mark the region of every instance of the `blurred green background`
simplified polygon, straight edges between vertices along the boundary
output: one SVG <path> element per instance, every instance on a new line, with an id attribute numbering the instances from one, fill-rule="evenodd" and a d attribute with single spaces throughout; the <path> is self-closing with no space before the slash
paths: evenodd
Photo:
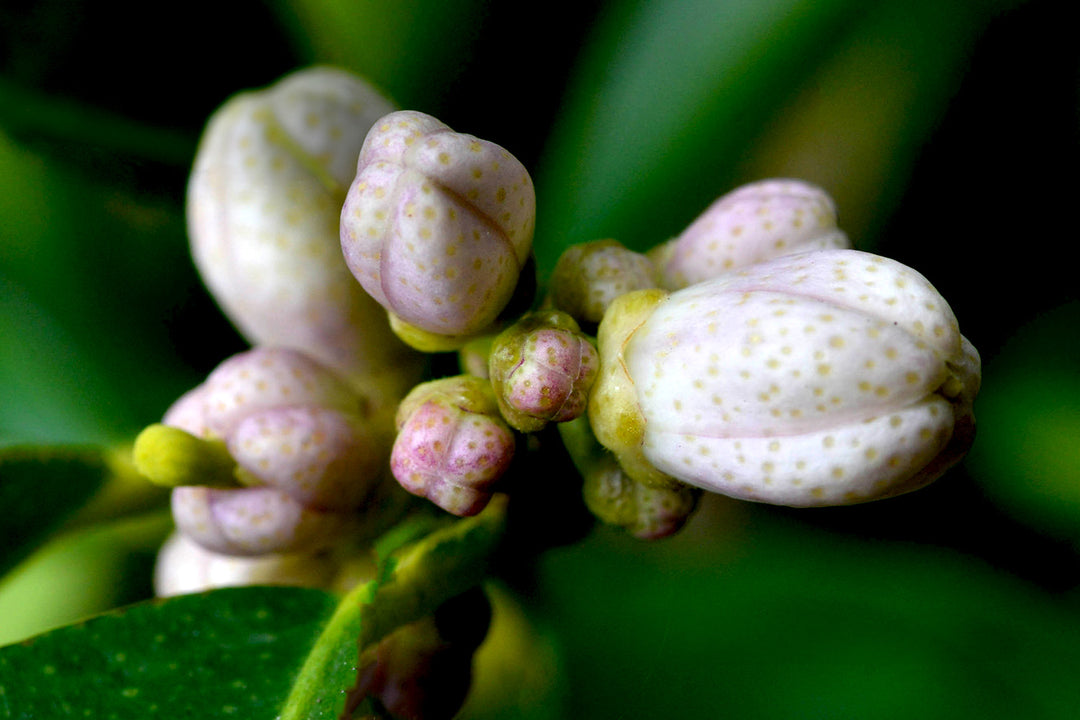
<path id="1" fill-rule="evenodd" d="M 778 174 L 816 181 L 832 192 L 856 247 L 896 258 L 925 274 L 948 300 L 985 363 L 975 448 L 963 464 L 926 491 L 863 507 L 796 511 L 711 500 L 681 537 L 648 546 L 603 529 L 508 575 L 507 581 L 560 659 L 561 681 L 537 672 L 517 714 L 525 717 L 936 718 L 1070 718 L 1080 713 L 1080 553 L 1080 300 L 1072 247 L 1080 154 L 1080 55 L 1065 1 L 639 0 L 555 0 L 539 6 L 489 0 L 247 0 L 167 6 L 97 0 L 4 0 L 0 7 L 0 444 L 123 444 L 226 356 L 245 347 L 200 285 L 187 253 L 182 205 L 186 178 L 203 122 L 225 98 L 316 61 L 343 65 L 375 81 L 402 106 L 435 114 L 455 129 L 497 141 L 523 160 L 538 188 L 537 257 L 542 278 L 569 243 L 611 236 L 642 250 L 679 232 L 713 199 L 739 183 Z M 128 525 L 85 523 L 49 544 L 0 584 L 0 635 L 5 642 L 147 594 L 153 543 Z M 516 663 L 540 662 L 519 648 Z"/>

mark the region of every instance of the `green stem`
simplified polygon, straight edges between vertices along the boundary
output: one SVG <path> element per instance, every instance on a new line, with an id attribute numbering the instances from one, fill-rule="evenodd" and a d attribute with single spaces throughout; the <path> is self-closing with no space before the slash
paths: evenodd
<path id="1" fill-rule="evenodd" d="M 477 516 L 466 518 L 431 533 L 402 551 L 382 581 L 376 580 L 357 587 L 345 596 L 309 654 L 279 715 L 280 720 L 338 719 L 345 708 L 349 690 L 355 684 L 359 654 L 362 649 L 376 643 L 395 629 L 430 614 L 443 602 L 481 583 L 502 536 L 505 523 L 507 502 L 505 496 L 496 495 L 486 509 Z"/>

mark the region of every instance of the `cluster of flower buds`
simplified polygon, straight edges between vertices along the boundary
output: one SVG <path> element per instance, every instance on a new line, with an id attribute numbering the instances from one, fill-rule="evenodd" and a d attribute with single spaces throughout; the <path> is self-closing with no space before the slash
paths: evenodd
<path id="1" fill-rule="evenodd" d="M 755 501 L 797 506 L 856 503 L 895 495 L 927 484 L 960 458 L 972 441 L 981 365 L 946 302 L 922 275 L 896 262 L 852 249 L 825 190 L 798 180 L 767 180 L 743 186 L 719 198 L 679 235 L 642 255 L 609 238 L 568 247 L 555 267 L 539 310 L 533 310 L 535 197 L 529 173 L 508 151 L 416 111 L 397 111 L 364 83 L 340 71 L 317 69 L 297 73 L 265 91 L 237 96 L 211 119 L 193 172 L 189 200 L 193 253 L 214 297 L 257 347 L 224 363 L 140 439 L 144 472 L 176 487 L 172 505 L 180 533 L 209 552 L 249 556 L 316 552 L 390 522 L 411 493 L 463 517 L 480 511 L 520 465 L 514 456 L 541 445 L 521 440 L 555 422 L 583 478 L 583 500 L 596 516 L 643 538 L 665 537 L 683 526 L 704 490 Z M 422 354 L 458 351 L 460 373 L 419 382 Z"/>
<path id="2" fill-rule="evenodd" d="M 393 105 L 363 80 L 339 69 L 317 67 L 295 72 L 265 90 L 241 93 L 227 101 L 209 120 L 197 152 L 188 187 L 187 209 L 192 256 L 207 288 L 234 324 L 253 344 L 296 348 L 343 374 L 373 400 L 393 405 L 420 376 L 422 358 L 396 339 L 381 307 L 357 284 L 342 261 L 339 239 L 339 216 L 365 136 L 379 118 L 394 110 Z"/>

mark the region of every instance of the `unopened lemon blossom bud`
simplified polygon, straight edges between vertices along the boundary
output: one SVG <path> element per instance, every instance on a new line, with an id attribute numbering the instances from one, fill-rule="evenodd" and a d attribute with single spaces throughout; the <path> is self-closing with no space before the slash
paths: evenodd
<path id="1" fill-rule="evenodd" d="M 453 131 L 434 117 L 410 110 L 387 114 L 369 133 L 358 158 L 356 175 L 341 211 L 340 240 L 348 266 L 365 290 L 389 311 L 394 330 L 416 348 L 426 351 L 457 349 L 468 339 L 488 328 L 511 299 L 531 252 L 536 201 L 531 178 L 520 162 L 499 145 Z"/>
<path id="2" fill-rule="evenodd" d="M 853 250 L 825 250 L 792 255 L 749 266 L 669 295 L 650 290 L 627 295 L 612 305 L 600 328 L 601 373 L 590 399 L 589 416 L 597 438 L 615 453 L 631 477 L 658 485 L 671 477 L 705 489 L 740 498 L 796 506 L 847 504 L 899 494 L 929 483 L 963 455 L 974 438 L 972 404 L 980 382 L 979 354 L 961 334 L 949 305 L 923 276 L 895 261 Z"/>
<path id="3" fill-rule="evenodd" d="M 680 530 L 697 508 L 702 490 L 671 479 L 663 483 L 648 483 L 635 480 L 621 466 L 615 456 L 599 443 L 592 430 L 587 416 L 559 425 L 560 437 L 582 479 L 581 495 L 591 514 L 606 524 L 619 526 L 638 539 L 655 540 L 671 536 Z"/>
<path id="4" fill-rule="evenodd" d="M 564 251 L 557 262 L 550 281 L 550 305 L 567 313 L 584 326 L 595 326 L 601 320 L 606 309 L 615 298 L 632 291 L 656 287 L 658 283 L 657 271 L 651 260 L 645 255 L 631 251 L 615 240 L 605 239 L 571 246 Z"/>
<path id="5" fill-rule="evenodd" d="M 183 396 L 166 414 L 164 422 L 208 441 L 222 441 L 236 465 L 236 480 L 245 487 L 203 487 L 195 477 L 173 490 L 172 507 L 177 526 L 189 537 L 214 552 L 241 555 L 314 550 L 353 530 L 361 518 L 360 507 L 375 509 L 385 500 L 379 491 L 391 439 L 378 425 L 371 426 L 366 401 L 332 370 L 294 349 L 260 347 L 230 358 L 213 371 L 204 383 Z"/>
<path id="6" fill-rule="evenodd" d="M 278 585 L 323 588 L 332 583 L 338 570 L 338 562 L 328 553 L 304 554 L 270 554 L 257 557 L 239 557 L 211 552 L 178 532 L 170 536 L 159 551 L 154 571 L 154 587 L 156 596 L 163 597 L 200 592 L 218 588 L 257 585 Z"/>
<path id="7" fill-rule="evenodd" d="M 516 444 L 514 435 L 500 415 L 489 381 L 470 375 L 459 375 L 418 385 L 402 402 L 397 415 L 398 434 L 391 456 L 391 469 L 395 478 L 410 493 L 427 498 L 448 512 L 460 516 L 474 515 L 482 510 L 490 500 L 494 485 L 510 466 Z"/>
<path id="8" fill-rule="evenodd" d="M 673 483 L 667 486 L 649 485 L 635 480 L 628 475 L 610 453 L 583 473 L 582 494 L 587 507 L 599 519 L 608 524 L 622 527 L 633 536 L 643 540 L 654 540 L 671 536 L 683 527 L 696 508 L 702 490 L 680 483 Z"/>
<path id="9" fill-rule="evenodd" d="M 394 107 L 363 80 L 341 70 L 319 67 L 297 71 L 264 90 L 242 93 L 228 100 L 210 119 L 201 140 L 188 187 L 187 210 L 192 253 L 203 280 L 228 317 L 253 344 L 298 348 L 338 371 L 370 393 L 385 392 L 387 402 L 395 403 L 419 377 L 420 360 L 392 334 L 383 310 L 356 283 L 342 259 L 338 226 L 340 209 L 355 171 L 355 162 L 369 127 Z"/>
<path id="10" fill-rule="evenodd" d="M 679 289 L 716 276 L 723 272 L 783 255 L 811 250 L 851 247 L 847 235 L 837 228 L 836 208 L 830 196 L 820 187 L 795 179 L 770 179 L 744 185 L 720 197 L 677 237 L 653 251 L 652 256 L 660 272 L 661 285 L 668 289 Z"/>
<path id="11" fill-rule="evenodd" d="M 541 311 L 526 315 L 495 338 L 489 358 L 489 376 L 502 415 L 511 426 L 522 432 L 536 432 L 549 422 L 565 422 L 576 418 L 585 412 L 589 391 L 595 379 L 598 367 L 597 352 L 570 315 L 559 311 Z"/>

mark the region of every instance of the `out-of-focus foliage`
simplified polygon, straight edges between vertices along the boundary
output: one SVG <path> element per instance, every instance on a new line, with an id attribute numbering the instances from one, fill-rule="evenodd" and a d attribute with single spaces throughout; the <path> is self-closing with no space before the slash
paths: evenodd
<path id="1" fill-rule="evenodd" d="M 612 237 L 640 249 L 677 233 L 716 197 L 739 183 L 777 174 L 819 182 L 837 198 L 841 224 L 858 246 L 918 268 L 944 294 L 985 362 L 979 436 L 969 460 L 926 491 L 882 503 L 809 512 L 716 503 L 672 542 L 647 547 L 602 533 L 529 566 L 498 566 L 521 612 L 500 645 L 510 654 L 541 653 L 550 676 L 522 678 L 521 717 L 1073 717 L 1080 618 L 1080 457 L 1076 454 L 1080 400 L 1075 271 L 1064 251 L 1076 232 L 1069 213 L 1080 188 L 1079 56 L 1065 1 L 982 0 L 857 3 L 846 0 L 598 0 L 531 5 L 474 0 L 349 3 L 341 0 L 196 1 L 179 8 L 96 0 L 15 0 L 0 7 L 0 444 L 75 443 L 117 448 L 243 343 L 199 284 L 187 252 L 183 214 L 185 180 L 204 121 L 226 97 L 313 62 L 338 63 L 375 81 L 403 106 L 435 114 L 455 129 L 494 140 L 524 162 L 538 186 L 537 257 L 542 277 L 569 243 Z M 168 525 L 100 492 L 92 514 L 80 515 L 0 582 L 0 639 L 11 641 L 150 594 L 148 558 Z M 62 516 L 41 492 L 37 508 L 3 515 L 0 525 L 32 548 L 17 520 Z M 508 697 L 482 685 L 466 716 L 489 717 Z M 0 495 L 25 481 L 0 467 Z"/>

